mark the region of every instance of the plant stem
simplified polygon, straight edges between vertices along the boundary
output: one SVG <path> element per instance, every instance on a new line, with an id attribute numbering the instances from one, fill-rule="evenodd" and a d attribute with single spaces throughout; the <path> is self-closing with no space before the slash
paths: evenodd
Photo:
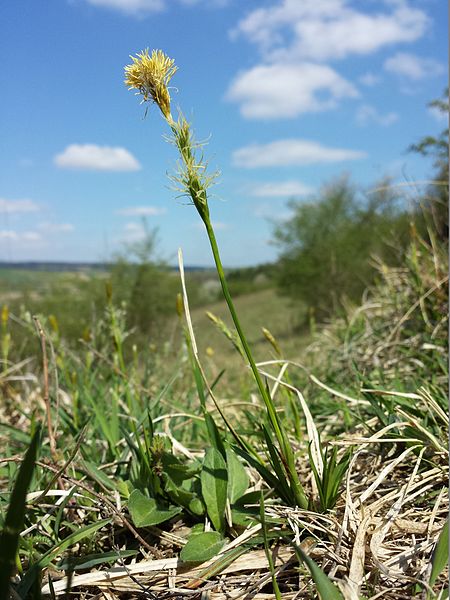
<path id="1" fill-rule="evenodd" d="M 307 508 L 308 504 L 307 498 L 300 483 L 295 467 L 293 453 L 286 435 L 282 428 L 280 421 L 269 393 L 262 379 L 255 362 L 250 348 L 245 335 L 243 331 L 230 294 L 223 267 L 218 246 L 213 228 L 209 219 L 203 219 L 209 239 L 217 271 L 224 296 L 237 332 L 242 343 L 243 348 L 259 390 L 268 412 L 269 419 L 274 431 L 280 447 L 281 456 L 288 476 L 295 499 L 298 505 L 303 508 Z"/>

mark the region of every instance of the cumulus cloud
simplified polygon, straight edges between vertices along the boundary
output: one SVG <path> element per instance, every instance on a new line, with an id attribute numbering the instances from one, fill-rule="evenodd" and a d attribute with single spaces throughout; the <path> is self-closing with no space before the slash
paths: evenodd
<path id="1" fill-rule="evenodd" d="M 356 114 L 356 118 L 357 122 L 361 125 L 367 125 L 371 123 L 375 123 L 384 126 L 388 126 L 394 123 L 398 120 L 399 116 L 397 113 L 393 112 L 383 114 L 379 112 L 376 108 L 370 105 L 361 105 Z"/>
<path id="2" fill-rule="evenodd" d="M 273 167 L 288 166 L 300 166 L 316 164 L 339 162 L 351 160 L 361 159 L 366 157 L 366 152 L 337 148 L 328 147 L 316 142 L 300 139 L 285 139 L 276 141 L 266 144 L 252 144 L 241 148 L 234 151 L 232 157 L 234 165 L 245 168 Z"/>
<path id="3" fill-rule="evenodd" d="M 167 209 L 153 206 L 136 206 L 122 209 L 116 211 L 116 214 L 126 216 L 134 216 L 138 217 L 155 216 L 161 215 L 165 213 Z"/>
<path id="4" fill-rule="evenodd" d="M 73 144 L 66 147 L 63 152 L 55 156 L 54 163 L 61 168 L 102 171 L 135 171 L 140 170 L 141 166 L 135 157 L 127 150 L 121 147 L 100 146 L 93 144 Z"/>
<path id="5" fill-rule="evenodd" d="M 165 8 L 165 0 L 86 0 L 89 4 L 98 7 L 113 9 L 128 15 L 138 16 L 161 11 Z"/>
<path id="6" fill-rule="evenodd" d="M 303 113 L 328 110 L 335 107 L 341 99 L 358 97 L 358 92 L 354 84 L 343 78 L 329 63 L 353 56 L 366 56 L 398 43 L 412 43 L 424 35 L 430 20 L 423 10 L 411 6 L 409 0 L 387 0 L 380 6 L 375 3 L 358 3 L 354 0 L 280 0 L 267 6 L 250 11 L 237 25 L 230 37 L 241 37 L 256 45 L 261 57 L 259 64 L 237 75 L 227 91 L 227 99 L 240 103 L 242 116 L 249 118 L 291 118 Z M 362 85 L 371 86 L 378 82 L 378 78 L 371 74 L 367 74 L 360 79 Z"/>
<path id="7" fill-rule="evenodd" d="M 331 67 L 329 63 L 355 56 L 366 56 L 399 43 L 412 43 L 422 37 L 428 28 L 430 20 L 424 11 L 411 5 L 410 0 L 386 0 L 382 3 L 362 3 L 355 0 L 280 0 L 263 7 L 250 11 L 237 25 L 231 33 L 231 38 L 242 37 L 254 44 L 260 52 L 261 58 L 259 64 L 237 75 L 228 90 L 226 97 L 240 104 L 242 116 L 249 118 L 292 118 L 303 113 L 329 110 L 346 98 L 354 98 L 359 95 L 355 85 L 344 78 Z M 360 78 L 360 84 L 373 87 L 380 80 L 375 75 L 368 73 Z"/>
<path id="8" fill-rule="evenodd" d="M 15 200 L 1 199 L 0 197 L 0 213 L 14 214 L 21 213 L 25 213 L 36 212 L 40 210 L 39 205 L 33 201 L 24 199 L 22 200 Z"/>
<path id="9" fill-rule="evenodd" d="M 129 222 L 124 224 L 122 233 L 118 240 L 119 242 L 124 243 L 131 243 L 139 241 L 144 239 L 146 235 L 146 230 L 142 223 L 134 222 Z"/>
<path id="10" fill-rule="evenodd" d="M 255 9 L 239 22 L 232 35 L 245 37 L 257 45 L 267 60 L 305 60 L 324 61 L 341 59 L 353 54 L 362 55 L 370 54 L 384 47 L 401 42 L 412 42 L 420 38 L 426 30 L 429 20 L 426 14 L 418 8 L 411 7 L 407 0 L 401 0 L 387 4 L 385 9 L 372 12 L 363 12 L 361 8 L 362 4 L 343 0 L 283 0 L 272 7 Z"/>
<path id="11" fill-rule="evenodd" d="M 240 103 L 242 116 L 249 118 L 290 118 L 306 112 L 315 112 L 330 109 L 336 105 L 337 100 L 347 97 L 358 97 L 358 92 L 353 85 L 328 66 L 309 63 L 300 64 L 281 64 L 259 65 L 239 74 L 232 83 L 226 95 L 228 100 Z"/>
<path id="12" fill-rule="evenodd" d="M 428 107 L 428 111 L 429 115 L 433 117 L 438 123 L 442 124 L 448 122 L 448 113 L 434 106 L 430 106 L 432 107 Z"/>
<path id="13" fill-rule="evenodd" d="M 13 230 L 0 230 L 0 240 L 5 240 L 21 242 L 33 242 L 31 243 L 41 242 L 43 238 L 42 238 L 41 234 L 35 231 L 26 231 L 20 232 Z"/>
<path id="14" fill-rule="evenodd" d="M 115 10 L 129 16 L 141 17 L 163 11 L 169 4 L 169 0 L 86 0 L 87 3 L 97 7 Z M 181 3 L 189 6 L 196 6 L 203 3 L 210 7 L 222 7 L 228 5 L 228 0 L 180 0 Z"/>
<path id="15" fill-rule="evenodd" d="M 281 221 L 285 221 L 291 219 L 293 215 L 293 211 L 288 207 L 284 206 L 280 211 L 280 207 L 268 202 L 263 202 L 263 203 L 256 205 L 252 207 L 251 211 L 254 216 L 258 218 L 274 220 Z"/>
<path id="16" fill-rule="evenodd" d="M 380 77 L 370 72 L 368 72 L 364 74 L 359 78 L 360 83 L 368 87 L 372 87 L 376 85 L 380 82 Z"/>
<path id="17" fill-rule="evenodd" d="M 417 81 L 429 77 L 436 76 L 442 74 L 445 70 L 442 64 L 432 59 L 422 58 L 412 54 L 404 53 L 399 52 L 385 61 L 384 67 L 387 71 L 406 78 Z"/>
<path id="18" fill-rule="evenodd" d="M 290 197 L 307 195 L 313 192 L 314 189 L 297 180 L 287 180 L 289 181 L 260 183 L 252 186 L 249 191 L 249 195 L 257 197 Z"/>
<path id="19" fill-rule="evenodd" d="M 70 223 L 62 223 L 46 222 L 42 222 L 38 224 L 38 228 L 42 231 L 46 233 L 68 233 L 74 231 L 74 226 Z"/>

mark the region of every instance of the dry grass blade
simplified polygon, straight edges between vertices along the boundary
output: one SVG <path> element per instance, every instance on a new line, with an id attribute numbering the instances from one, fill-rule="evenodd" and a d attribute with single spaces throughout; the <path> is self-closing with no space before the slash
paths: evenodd
<path id="1" fill-rule="evenodd" d="M 110 568 L 112 569 L 73 576 L 71 582 L 71 586 L 73 590 L 99 587 L 111 590 L 126 591 L 135 589 L 131 577 L 138 577 L 140 582 L 151 590 L 153 586 L 161 586 L 171 572 L 175 571 L 174 579 L 177 587 L 189 590 L 189 583 L 197 581 L 200 573 L 216 562 L 215 558 L 199 567 L 191 568 L 179 562 L 177 558 L 159 560 L 143 561 L 130 565 Z M 248 571 L 267 571 L 267 560 L 264 550 L 248 551 L 220 572 L 224 575 L 231 575 Z M 295 554 L 290 550 L 280 548 L 274 558 L 276 567 L 280 567 L 291 559 Z M 67 586 L 67 577 L 53 583 L 54 589 L 58 596 L 64 594 Z M 42 590 L 42 594 L 49 594 L 49 586 L 45 585 Z M 207 582 L 202 578 L 201 583 Z"/>

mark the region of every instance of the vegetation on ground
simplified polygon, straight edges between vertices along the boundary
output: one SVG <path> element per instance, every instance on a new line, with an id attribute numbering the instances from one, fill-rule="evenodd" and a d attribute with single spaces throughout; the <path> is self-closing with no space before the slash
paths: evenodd
<path id="1" fill-rule="evenodd" d="M 77 347 L 65 340 L 53 316 L 13 315 L 5 303 L 1 314 L 0 443 L 4 451 L 0 460 L 0 583 L 0 598 L 144 598 L 277 598 L 367 599 L 446 598 L 448 457 L 447 364 L 448 283 L 446 241 L 429 225 L 423 232 L 413 228 L 400 266 L 379 259 L 374 284 L 366 290 L 362 305 L 339 297 L 340 311 L 323 327 L 310 318 L 309 344 L 299 352 L 287 353 L 283 338 L 266 327 L 273 316 L 262 319 L 259 337 L 254 323 L 240 319 L 241 302 L 233 302 L 209 215 L 207 189 L 211 181 L 196 147 L 191 127 L 181 114 L 173 120 L 167 86 L 177 67 L 160 51 L 144 52 L 126 69 L 127 83 L 160 108 L 180 155 L 179 184 L 192 201 L 206 227 L 229 317 L 220 306 L 209 317 L 211 330 L 217 329 L 242 362 L 238 386 L 227 377 L 228 359 L 207 351 L 214 339 L 195 335 L 198 316 L 189 307 L 190 295 L 181 252 L 179 258 L 181 286 L 176 302 L 178 333 L 159 348 L 151 348 L 132 332 L 140 326 L 125 301 L 116 302 L 114 287 L 108 286 L 104 309 L 96 314 Z M 135 302 L 142 302 L 142 318 L 147 318 L 139 282 L 155 275 L 146 256 L 126 273 L 136 279 Z M 272 297 L 271 305 L 282 331 L 287 306 L 268 290 L 257 293 Z M 263 336 L 266 346 L 255 353 L 252 346 Z M 22 338 L 35 346 L 16 345 L 17 329 Z"/>

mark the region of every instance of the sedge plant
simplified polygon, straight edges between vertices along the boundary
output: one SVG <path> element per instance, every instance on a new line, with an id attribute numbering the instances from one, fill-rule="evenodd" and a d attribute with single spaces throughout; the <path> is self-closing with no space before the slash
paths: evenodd
<path id="1" fill-rule="evenodd" d="M 131 89 L 137 90 L 137 95 L 142 95 L 142 102 L 156 103 L 172 133 L 171 139 L 177 149 L 180 157 L 178 173 L 174 178 L 182 194 L 190 199 L 197 211 L 206 229 L 222 291 L 241 344 L 267 412 L 269 427 L 263 430 L 270 462 L 278 483 L 277 490 L 288 503 L 306 509 L 308 505 L 308 499 L 296 471 L 295 458 L 287 433 L 278 415 L 269 391 L 259 372 L 231 297 L 210 215 L 208 200 L 208 189 L 215 180 L 216 175 L 209 175 L 203 155 L 199 154 L 199 145 L 196 141 L 190 124 L 179 109 L 177 119 L 172 118 L 171 101 L 168 84 L 177 70 L 174 60 L 165 55 L 161 50 L 152 50 L 151 55 L 147 49 L 132 58 L 132 64 L 125 66 L 125 83 Z M 241 453 L 253 463 L 259 470 L 268 475 L 267 469 L 255 458 L 255 454 L 249 451 L 248 445 L 244 444 L 241 448 Z M 270 479 L 273 485 L 273 475 Z"/>

